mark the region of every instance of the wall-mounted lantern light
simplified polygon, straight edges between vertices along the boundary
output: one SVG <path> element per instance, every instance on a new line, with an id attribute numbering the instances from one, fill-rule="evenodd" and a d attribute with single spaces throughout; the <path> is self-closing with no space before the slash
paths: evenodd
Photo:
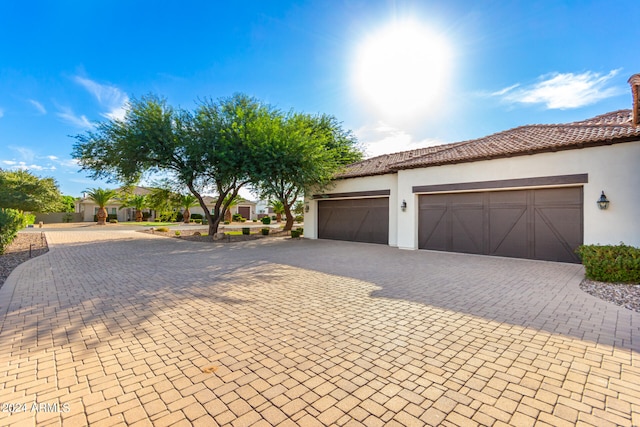
<path id="1" fill-rule="evenodd" d="M 603 190 L 602 193 L 598 201 L 597 202 L 599 208 L 603 210 L 607 209 L 610 203 L 605 194 Z"/>
<path id="2" fill-rule="evenodd" d="M 309 203 L 305 203 L 305 211 L 307 214 L 310 210 Z"/>
<path id="3" fill-rule="evenodd" d="M 400 206 L 402 211 L 406 211 L 407 205 L 406 201 L 404 200 L 403 200 Z"/>

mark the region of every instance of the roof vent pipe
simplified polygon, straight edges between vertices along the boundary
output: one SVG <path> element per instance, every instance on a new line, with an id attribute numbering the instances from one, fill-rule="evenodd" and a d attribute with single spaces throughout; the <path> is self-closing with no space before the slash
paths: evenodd
<path id="1" fill-rule="evenodd" d="M 631 86 L 632 93 L 633 99 L 633 105 L 632 109 L 633 113 L 633 126 L 640 126 L 640 74 L 635 74 L 629 78 L 628 82 Z"/>

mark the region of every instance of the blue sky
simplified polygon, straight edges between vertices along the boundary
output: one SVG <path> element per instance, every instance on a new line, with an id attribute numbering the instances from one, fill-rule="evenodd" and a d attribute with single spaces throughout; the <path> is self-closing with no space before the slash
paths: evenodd
<path id="1" fill-rule="evenodd" d="M 241 91 L 284 110 L 332 114 L 356 134 L 369 156 L 476 138 L 525 124 L 569 122 L 632 106 L 627 78 L 640 71 L 640 56 L 638 52 L 640 4 L 637 0 L 603 1 L 366 1 L 362 0 L 217 2 L 213 1 L 61 1 L 5 2 L 0 9 L 0 169 L 26 168 L 37 175 L 55 177 L 63 193 L 78 196 L 87 188 L 114 185 L 90 180 L 70 158 L 75 135 L 88 131 L 94 122 L 119 117 L 128 99 L 152 93 L 166 97 L 172 105 L 193 109 L 198 99 L 225 97 Z"/>

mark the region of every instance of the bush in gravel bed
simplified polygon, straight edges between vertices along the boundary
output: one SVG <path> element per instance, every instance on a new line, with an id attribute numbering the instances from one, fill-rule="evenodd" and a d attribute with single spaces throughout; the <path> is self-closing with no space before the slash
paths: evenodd
<path id="1" fill-rule="evenodd" d="M 583 245 L 577 248 L 576 252 L 581 259 L 586 271 L 586 278 L 602 282 L 627 283 L 640 283 L 640 249 L 622 244 L 618 245 Z"/>
<path id="2" fill-rule="evenodd" d="M 24 214 L 17 210 L 13 209 L 0 209 L 0 254 L 3 254 L 6 248 L 13 240 L 17 234 L 18 231 L 27 225 L 27 219 Z"/>

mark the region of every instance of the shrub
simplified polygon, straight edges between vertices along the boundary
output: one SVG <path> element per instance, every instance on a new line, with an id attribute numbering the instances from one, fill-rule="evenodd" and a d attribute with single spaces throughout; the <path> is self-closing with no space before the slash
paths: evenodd
<path id="1" fill-rule="evenodd" d="M 242 220 L 243 218 L 241 214 L 237 213 L 232 215 L 232 220 L 236 222 L 238 222 Z"/>
<path id="2" fill-rule="evenodd" d="M 109 223 L 116 224 L 118 223 L 118 220 L 116 219 L 111 219 L 110 218 Z"/>
<path id="3" fill-rule="evenodd" d="M 25 223 L 26 225 L 33 224 L 35 223 L 36 215 L 34 214 L 28 213 L 24 213 Z"/>
<path id="4" fill-rule="evenodd" d="M 261 231 L 262 235 L 269 235 L 270 229 L 268 228 L 262 228 Z"/>
<path id="5" fill-rule="evenodd" d="M 598 281 L 607 282 L 640 283 L 640 249 L 622 244 L 616 246 L 612 245 L 583 245 L 577 248 L 576 252 L 580 257 L 585 268 L 587 278 Z"/>
<path id="6" fill-rule="evenodd" d="M 272 215 L 271 218 L 274 222 L 275 221 L 277 220 L 277 216 L 276 215 Z"/>
<path id="7" fill-rule="evenodd" d="M 193 213 L 192 215 L 191 213 L 190 219 L 196 220 L 198 219 L 202 220 L 203 219 L 203 215 L 198 213 Z"/>
<path id="8" fill-rule="evenodd" d="M 228 225 L 231 223 L 228 221 L 224 221 L 224 225 Z"/>
<path id="9" fill-rule="evenodd" d="M 266 216 L 261 219 L 261 220 L 264 225 L 269 225 L 271 222 L 271 218 L 268 216 Z"/>
<path id="10" fill-rule="evenodd" d="M 0 209 L 0 254 L 3 254 L 6 249 L 16 236 L 18 231 L 27 225 L 27 219 L 23 213 L 13 209 Z"/>
<path id="11" fill-rule="evenodd" d="M 68 212 L 62 216 L 62 220 L 64 223 L 68 223 L 72 222 L 73 218 L 73 214 Z"/>
<path id="12" fill-rule="evenodd" d="M 195 223 L 200 224 L 202 223 L 202 219 L 195 219 Z"/>
<path id="13" fill-rule="evenodd" d="M 302 234 L 300 230 L 291 230 L 291 238 L 299 238 Z"/>
<path id="14" fill-rule="evenodd" d="M 299 223 L 303 222 L 304 218 L 302 215 L 298 215 L 294 217 L 294 221 L 298 223 Z"/>
<path id="15" fill-rule="evenodd" d="M 169 230 L 169 228 L 167 227 L 157 227 L 155 230 L 159 232 L 168 232 Z"/>
<path id="16" fill-rule="evenodd" d="M 175 233 L 176 236 L 180 236 L 181 234 L 180 230 L 176 230 Z"/>
<path id="17" fill-rule="evenodd" d="M 303 229 L 302 227 L 297 227 L 296 230 L 300 232 L 301 236 L 302 235 L 304 230 Z"/>
<path id="18" fill-rule="evenodd" d="M 242 230 L 242 234 L 245 235 L 249 235 L 250 233 L 250 228 L 248 227 L 243 227 Z"/>

